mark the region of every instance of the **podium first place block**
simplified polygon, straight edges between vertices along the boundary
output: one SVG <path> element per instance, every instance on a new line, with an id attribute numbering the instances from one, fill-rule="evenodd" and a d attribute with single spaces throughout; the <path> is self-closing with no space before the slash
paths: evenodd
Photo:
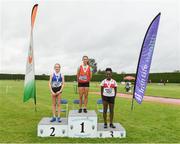
<path id="1" fill-rule="evenodd" d="M 97 115 L 95 111 L 93 110 L 88 110 L 88 112 L 86 113 L 78 113 L 78 111 L 76 110 L 72 110 L 69 112 L 68 119 L 68 136 L 71 137 L 88 137 L 90 138 L 97 137 Z"/>
<path id="2" fill-rule="evenodd" d="M 63 137 L 68 136 L 68 129 L 67 131 L 68 126 L 68 122 L 67 118 L 61 118 L 61 122 L 60 123 L 56 121 L 57 122 L 50 122 L 51 118 L 47 117 L 43 118 L 42 118 L 38 125 L 38 136 L 43 137 Z"/>

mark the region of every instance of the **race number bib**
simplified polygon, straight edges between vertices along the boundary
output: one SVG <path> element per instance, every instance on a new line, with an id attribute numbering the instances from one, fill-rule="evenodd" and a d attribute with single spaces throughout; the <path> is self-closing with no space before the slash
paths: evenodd
<path id="1" fill-rule="evenodd" d="M 84 76 L 80 76 L 79 79 L 80 80 L 86 81 L 87 80 L 87 76 L 85 74 Z"/>
<path id="2" fill-rule="evenodd" d="M 106 93 L 111 94 L 112 92 L 112 88 L 104 88 L 104 90 Z"/>
<path id="3" fill-rule="evenodd" d="M 52 84 L 52 87 L 60 87 L 61 86 L 61 82 L 54 81 Z"/>

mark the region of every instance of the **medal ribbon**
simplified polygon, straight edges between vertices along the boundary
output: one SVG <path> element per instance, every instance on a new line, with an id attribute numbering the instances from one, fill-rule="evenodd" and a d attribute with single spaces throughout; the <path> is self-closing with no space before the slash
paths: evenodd
<path id="1" fill-rule="evenodd" d="M 86 69 L 84 65 L 82 65 L 83 71 L 85 75 L 87 71 L 89 66 L 87 64 Z"/>

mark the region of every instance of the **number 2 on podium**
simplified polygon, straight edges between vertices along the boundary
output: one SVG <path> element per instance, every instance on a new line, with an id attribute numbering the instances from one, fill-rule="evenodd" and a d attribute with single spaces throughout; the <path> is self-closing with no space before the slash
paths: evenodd
<path id="1" fill-rule="evenodd" d="M 55 132 L 55 127 L 54 127 L 49 128 L 53 130 L 52 131 L 50 135 L 51 136 L 55 136 L 54 130 Z"/>

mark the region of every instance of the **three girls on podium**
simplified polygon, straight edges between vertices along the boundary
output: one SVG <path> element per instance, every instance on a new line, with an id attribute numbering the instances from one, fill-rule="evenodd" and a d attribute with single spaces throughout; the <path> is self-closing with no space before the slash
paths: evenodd
<path id="1" fill-rule="evenodd" d="M 112 69 L 110 68 L 106 68 L 106 79 L 104 79 L 101 83 L 101 96 L 103 103 L 103 112 L 104 124 L 104 128 L 107 128 L 107 113 L 108 107 L 109 105 L 110 115 L 110 125 L 108 125 L 112 128 L 116 128 L 113 124 L 114 108 L 114 103 L 117 91 L 117 85 L 116 81 L 111 78 L 112 76 Z M 77 71 L 77 76 L 79 95 L 79 108 L 78 113 L 83 113 L 81 112 L 87 113 L 88 93 L 89 91 L 90 81 L 92 77 L 92 69 L 89 64 L 89 61 L 88 56 L 83 56 L 82 60 L 83 62 L 79 67 Z M 49 84 L 49 88 L 51 93 L 52 101 L 52 110 L 53 116 L 51 120 L 49 121 L 53 122 L 56 121 L 56 103 L 58 108 L 58 113 L 57 122 L 61 122 L 60 116 L 61 108 L 60 106 L 61 94 L 64 87 L 64 76 L 61 74 L 60 69 L 61 67 L 59 63 L 54 64 L 54 72 L 50 75 Z M 83 96 L 84 98 L 84 107 L 82 106 L 83 104 Z"/>

